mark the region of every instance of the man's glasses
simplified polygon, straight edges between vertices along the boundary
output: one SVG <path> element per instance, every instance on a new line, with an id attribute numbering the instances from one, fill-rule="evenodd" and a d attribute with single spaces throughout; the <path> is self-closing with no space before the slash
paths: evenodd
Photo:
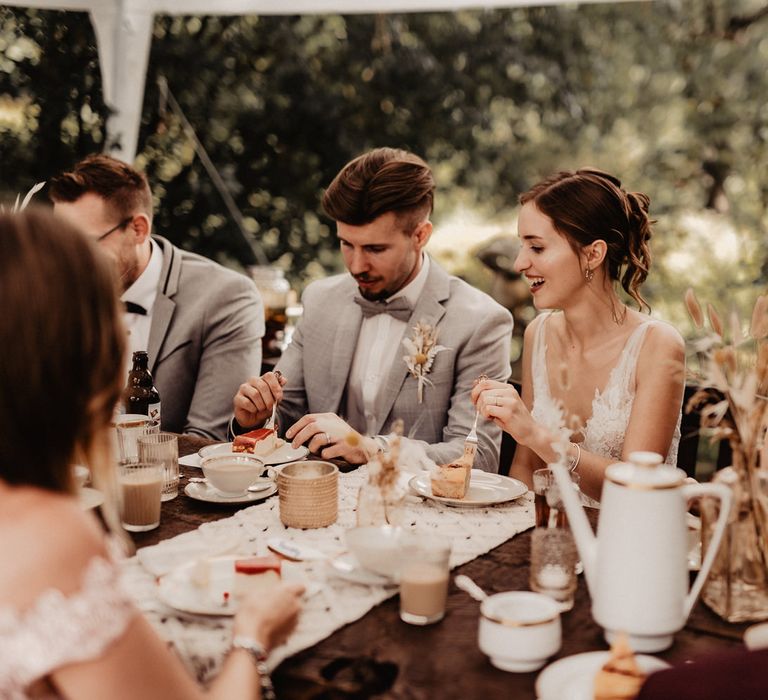
<path id="1" fill-rule="evenodd" d="M 96 238 L 96 241 L 99 242 L 105 239 L 109 236 L 116 231 L 125 227 L 133 220 L 133 214 L 121 221 L 113 227 L 107 231 Z"/>

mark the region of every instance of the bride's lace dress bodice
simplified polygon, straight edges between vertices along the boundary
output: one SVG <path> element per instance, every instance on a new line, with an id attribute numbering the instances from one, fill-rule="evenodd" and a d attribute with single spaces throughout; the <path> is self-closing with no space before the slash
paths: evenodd
<path id="1" fill-rule="evenodd" d="M 584 437 L 581 447 L 586 451 L 616 460 L 620 459 L 635 396 L 635 373 L 640 350 L 647 331 L 656 322 L 649 319 L 634 330 L 628 339 L 616 365 L 612 369 L 607 383 L 602 393 L 596 388 L 592 406 L 592 413 L 582 431 Z M 534 340 L 532 359 L 533 403 L 532 415 L 536 421 L 553 431 L 558 431 L 563 423 L 562 409 L 551 395 L 546 363 L 547 349 L 545 329 L 549 316 L 545 316 L 539 325 Z M 680 416 L 665 461 L 669 465 L 676 465 L 680 433 Z"/>
<path id="2" fill-rule="evenodd" d="M 45 590 L 30 608 L 20 612 L 13 608 L 0 605 L 0 697 L 4 700 L 25 700 L 29 698 L 56 698 L 47 685 L 38 683 L 56 669 L 67 664 L 96 658 L 123 633 L 129 621 L 137 611 L 121 588 L 117 568 L 113 562 L 102 558 L 93 558 L 84 572 L 81 588 L 67 596 L 55 589 Z"/>

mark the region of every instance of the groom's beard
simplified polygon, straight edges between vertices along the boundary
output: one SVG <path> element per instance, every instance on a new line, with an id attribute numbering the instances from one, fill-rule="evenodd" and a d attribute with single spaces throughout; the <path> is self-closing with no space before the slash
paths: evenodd
<path id="1" fill-rule="evenodd" d="M 377 292 L 374 292 L 364 287 L 358 286 L 358 290 L 362 297 L 370 301 L 383 301 L 390 297 L 394 292 L 387 289 L 383 289 Z M 367 275 L 357 275 L 353 277 L 358 283 L 373 282 L 378 281 L 378 279 L 374 277 L 370 277 Z"/>

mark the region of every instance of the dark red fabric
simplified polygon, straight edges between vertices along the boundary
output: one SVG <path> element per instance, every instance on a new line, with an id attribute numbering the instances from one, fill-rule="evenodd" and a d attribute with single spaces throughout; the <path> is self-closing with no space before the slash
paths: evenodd
<path id="1" fill-rule="evenodd" d="M 766 700 L 768 696 L 768 649 L 750 652 L 743 650 L 731 651 L 703 656 L 691 662 L 652 674 L 643 686 L 637 700 Z"/>

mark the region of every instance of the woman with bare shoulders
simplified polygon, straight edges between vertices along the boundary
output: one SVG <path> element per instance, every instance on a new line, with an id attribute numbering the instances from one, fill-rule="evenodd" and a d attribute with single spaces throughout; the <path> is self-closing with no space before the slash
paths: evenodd
<path id="1" fill-rule="evenodd" d="M 643 194 L 624 191 L 618 179 L 599 170 L 585 169 L 557 173 L 522 195 L 518 226 L 522 247 L 514 266 L 529 282 L 537 310 L 552 310 L 539 315 L 525 330 L 521 396 L 510 385 L 482 380 L 472 392 L 477 409 L 516 439 L 517 447 L 510 474 L 531 485 L 533 471 L 557 459 L 556 443 L 564 423 L 568 426 L 570 441 L 566 457 L 571 468 L 580 474 L 582 490 L 590 497 L 599 498 L 605 468 L 636 450 L 649 450 L 664 455 L 666 463 L 676 464 L 683 390 L 684 343 L 679 333 L 671 326 L 641 312 L 648 307 L 639 290 L 649 273 L 651 224 L 648 214 L 649 198 Z M 619 283 L 641 310 L 633 310 L 618 297 Z"/>
<path id="2" fill-rule="evenodd" d="M 298 615 L 301 586 L 283 587 L 271 595 L 245 601 L 235 618 L 233 648 L 217 678 L 206 691 L 196 684 L 120 588 L 118 572 L 103 532 L 93 516 L 82 511 L 73 495 L 71 465 L 77 461 L 88 464 L 97 487 L 113 493 L 113 466 L 108 429 L 123 381 L 124 331 L 120 323 L 120 308 L 110 263 L 86 237 L 46 212 L 29 211 L 13 215 L 0 215 L 0 306 L 3 310 L 0 337 L 3 358 L 0 364 L 0 549 L 4 563 L 0 568 L 0 697 L 11 700 L 31 698 L 123 699 L 214 698 L 260 698 L 262 656 L 289 632 Z M 119 522 L 112 508 L 105 508 L 105 518 L 119 540 Z"/>

